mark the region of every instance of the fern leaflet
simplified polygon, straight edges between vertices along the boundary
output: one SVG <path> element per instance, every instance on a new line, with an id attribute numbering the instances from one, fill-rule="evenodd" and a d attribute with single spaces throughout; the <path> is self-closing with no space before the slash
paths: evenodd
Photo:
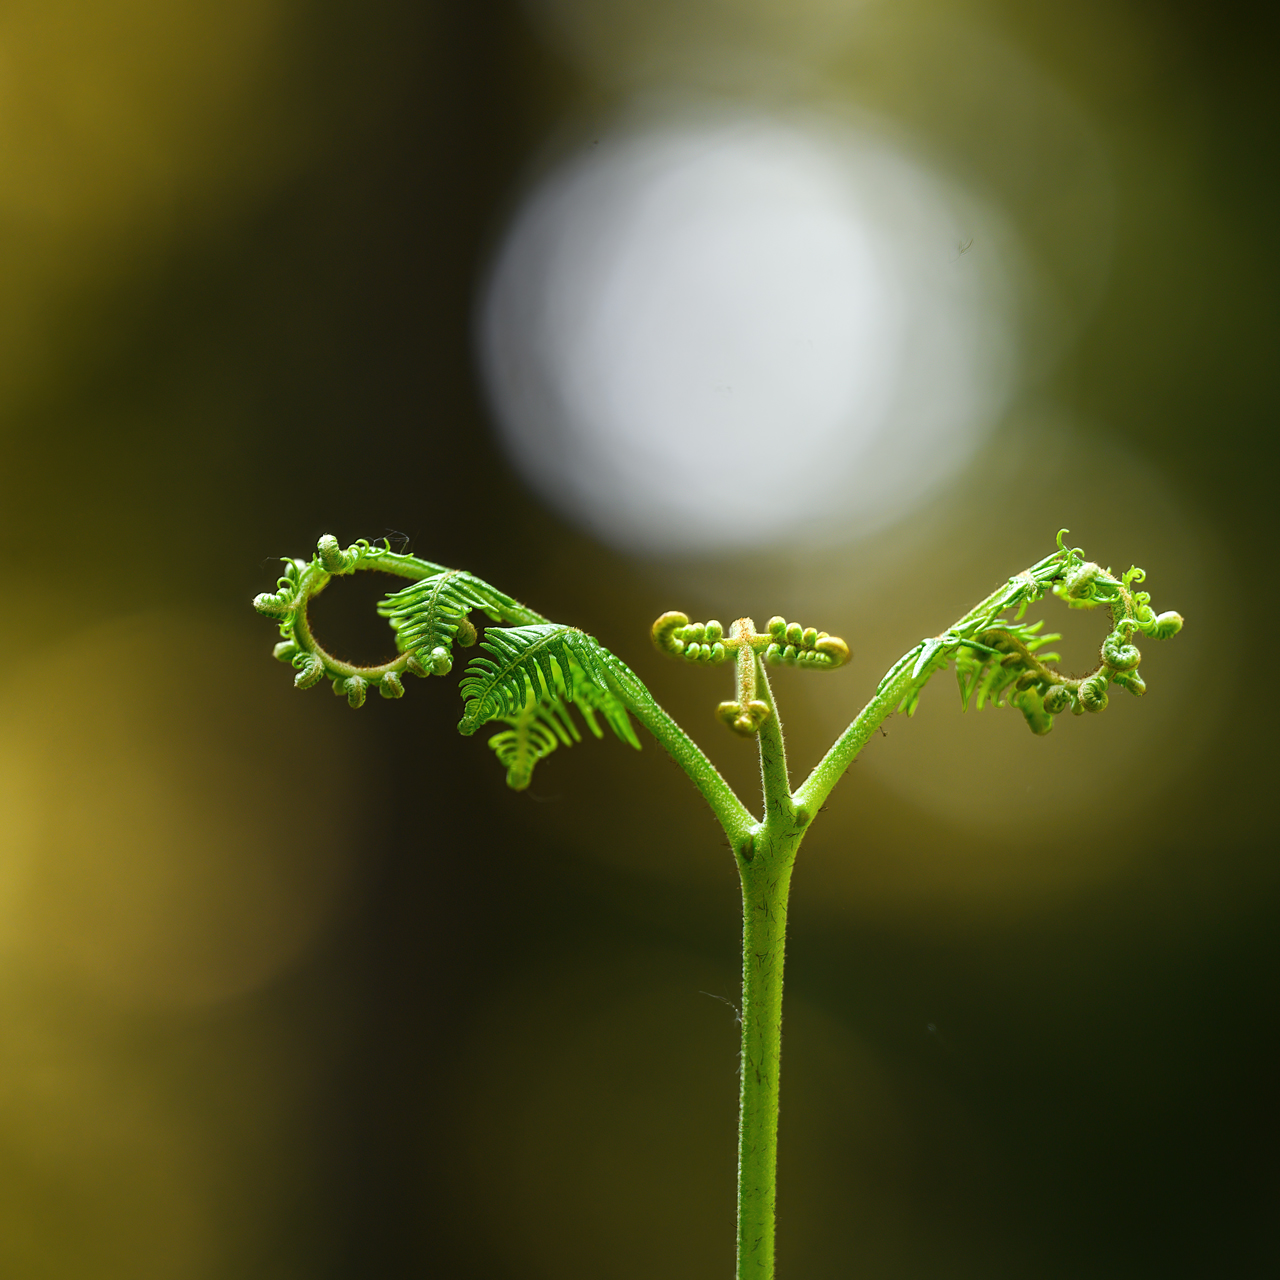
<path id="1" fill-rule="evenodd" d="M 509 728 L 490 737 L 488 744 L 507 771 L 506 784 L 515 790 L 528 788 L 535 765 L 550 754 L 561 744 L 568 746 L 581 740 L 581 735 L 566 706 L 560 699 L 538 702 L 530 695 L 523 710 L 517 716 L 500 718 Z"/>
<path id="2" fill-rule="evenodd" d="M 446 674 L 452 665 L 452 645 L 456 641 L 466 648 L 475 643 L 476 632 L 466 615 L 473 609 L 481 610 L 493 623 L 539 623 L 545 620 L 481 579 L 465 571 L 444 569 L 438 573 L 389 595 L 378 606 L 378 612 L 391 622 L 399 652 L 412 654 L 422 666 L 436 674 Z"/>
<path id="3" fill-rule="evenodd" d="M 581 701 L 586 709 L 602 712 L 620 736 L 627 737 L 620 727 L 626 711 L 610 689 L 608 672 L 621 664 L 591 636 L 568 625 L 542 623 L 529 626 L 487 629 L 479 647 L 485 652 L 471 659 L 459 687 L 465 702 L 464 716 L 458 727 L 467 736 L 489 721 L 518 715 L 530 697 L 540 702 L 562 697 L 567 701 Z"/>
<path id="4" fill-rule="evenodd" d="M 530 690 L 524 706 L 515 716 L 500 716 L 495 719 L 511 727 L 492 736 L 488 743 L 507 770 L 507 784 L 515 790 L 524 790 L 529 784 L 535 765 L 562 745 L 567 747 L 581 741 L 582 737 L 565 697 L 565 680 L 558 679 L 556 696 L 536 698 Z M 577 663 L 570 659 L 570 665 L 578 710 L 591 733 L 599 740 L 604 732 L 597 717 L 601 716 L 620 739 L 640 750 L 640 744 L 625 708 L 611 693 L 590 681 Z"/>
<path id="5" fill-rule="evenodd" d="M 601 669 L 613 658 L 595 640 L 574 629 L 546 626 L 515 629 L 488 629 L 482 645 L 496 660 L 477 656 L 469 665 L 460 689 L 468 700 L 467 717 L 459 727 L 465 735 L 482 723 L 498 721 L 510 727 L 489 739 L 489 744 L 507 770 L 507 784 L 518 791 L 528 787 L 534 766 L 561 745 L 570 746 L 582 738 L 569 706 L 574 702 L 592 735 L 602 739 L 601 717 L 619 738 L 639 750 L 640 744 L 623 703 L 605 686 Z M 575 655 L 575 649 L 595 659 L 593 676 Z M 513 711 L 516 687 L 523 691 L 523 704 Z M 539 633 L 518 637 L 516 631 Z"/>

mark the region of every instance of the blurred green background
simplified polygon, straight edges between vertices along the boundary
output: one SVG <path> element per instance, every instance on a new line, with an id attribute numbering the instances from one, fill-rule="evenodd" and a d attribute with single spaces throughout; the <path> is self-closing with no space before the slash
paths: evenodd
<path id="1" fill-rule="evenodd" d="M 646 638 L 657 612 L 797 617 L 845 636 L 856 653 L 851 671 L 777 682 L 796 767 L 806 768 L 897 655 L 1049 549 L 1059 525 L 1103 563 L 1145 565 L 1156 607 L 1186 614 L 1185 634 L 1146 656 L 1149 694 L 1034 741 L 1011 711 L 962 716 L 945 681 L 865 752 L 805 847 L 793 894 L 780 1177 L 779 1274 L 797 1277 L 1194 1277 L 1262 1274 L 1277 1262 L 1277 850 L 1269 655 L 1277 332 L 1275 19 L 1270 6 L 1137 0 L 765 4 L 763 0 L 452 5 L 394 0 L 9 0 L 0 11 L 0 467 L 6 693 L 0 713 L 0 1271 L 16 1280 L 436 1276 L 472 1279 L 729 1275 L 732 1252 L 737 1028 L 719 996 L 736 999 L 739 914 L 733 865 L 700 801 L 658 750 L 592 742 L 543 764 L 528 794 L 510 794 L 482 739 L 459 740 L 453 681 L 413 682 L 407 700 L 364 707 L 293 689 L 248 601 L 323 533 L 393 541 L 476 573 L 613 646 L 748 792 L 751 751 L 713 723 L 717 677 L 660 662 Z M 528 495 L 496 445 L 471 349 L 476 289 L 525 182 L 565 130 L 588 131 L 655 84 L 755 104 L 844 98 L 897 123 L 949 171 L 997 202 L 1056 282 L 1073 338 L 1010 412 L 989 452 L 912 523 L 857 545 L 763 560 L 641 562 L 599 546 Z M 369 619 L 376 583 L 338 583 L 314 611 L 322 635 L 366 660 L 388 647 Z M 1067 636 L 1081 667 L 1098 635 L 1087 625 Z M 790 71 L 759 73 L 763 51 Z"/>

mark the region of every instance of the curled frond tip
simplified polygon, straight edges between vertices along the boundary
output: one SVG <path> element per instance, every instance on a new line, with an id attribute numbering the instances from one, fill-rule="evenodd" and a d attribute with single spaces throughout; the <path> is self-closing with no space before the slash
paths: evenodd
<path id="1" fill-rule="evenodd" d="M 296 687 L 309 688 L 328 678 L 334 692 L 356 709 L 364 704 L 372 688 L 390 700 L 404 696 L 404 676 L 441 676 L 451 672 L 455 647 L 481 650 L 469 661 L 460 689 L 466 703 L 459 729 L 466 735 L 495 720 L 508 726 L 488 743 L 507 770 L 507 783 L 517 790 L 528 786 L 534 765 L 559 746 L 582 740 L 569 708 L 575 705 L 589 732 L 600 738 L 606 725 L 617 737 L 638 749 L 640 745 L 625 705 L 614 690 L 631 674 L 593 638 L 572 627 L 557 626 L 474 575 L 435 564 L 363 540 L 343 549 L 336 538 L 321 536 L 311 560 L 287 559 L 275 592 L 258 594 L 253 607 L 279 623 L 282 639 L 274 646 L 274 657 L 294 668 Z M 311 632 L 307 605 L 336 577 L 363 570 L 381 571 L 410 580 L 406 587 L 386 597 L 377 607 L 391 627 L 399 656 L 384 664 L 363 666 L 343 661 L 325 649 Z M 483 637 L 471 615 L 484 619 Z"/>

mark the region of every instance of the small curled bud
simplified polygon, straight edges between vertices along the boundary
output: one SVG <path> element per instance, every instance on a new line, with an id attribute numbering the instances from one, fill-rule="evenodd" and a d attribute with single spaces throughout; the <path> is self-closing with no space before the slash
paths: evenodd
<path id="1" fill-rule="evenodd" d="M 787 627 L 785 619 L 776 615 L 771 618 L 767 624 L 767 633 L 776 640 L 781 640 L 786 631 Z"/>
<path id="2" fill-rule="evenodd" d="M 427 677 L 432 673 L 424 665 L 416 654 L 411 654 L 406 661 L 406 669 L 416 676 L 423 678 Z"/>
<path id="3" fill-rule="evenodd" d="M 1105 674 L 1097 673 L 1082 682 L 1079 691 L 1079 700 L 1084 709 L 1090 712 L 1097 713 L 1105 709 L 1109 701 L 1107 691 L 1108 680 Z"/>
<path id="4" fill-rule="evenodd" d="M 660 616 L 654 623 L 651 630 L 652 639 L 658 649 L 674 656 L 680 656 L 684 648 L 683 642 L 675 633 L 690 622 L 686 614 L 676 611 L 668 611 Z"/>
<path id="5" fill-rule="evenodd" d="M 455 640 L 462 647 L 466 648 L 474 646 L 477 642 L 478 637 L 477 630 L 468 617 L 464 615 L 457 620 L 455 635 Z"/>
<path id="6" fill-rule="evenodd" d="M 1068 574 L 1054 590 L 1069 606 L 1091 608 L 1105 601 L 1114 599 L 1118 593 L 1118 585 L 1097 563 L 1085 562 Z"/>
<path id="7" fill-rule="evenodd" d="M 390 671 L 383 674 L 378 685 L 380 695 L 384 698 L 391 699 L 398 699 L 404 695 L 404 687 L 398 672 Z"/>
<path id="8" fill-rule="evenodd" d="M 1016 704 L 1034 734 L 1041 737 L 1047 734 L 1054 728 L 1054 718 L 1045 708 L 1038 692 L 1029 689 L 1017 698 Z"/>
<path id="9" fill-rule="evenodd" d="M 1123 630 L 1118 628 L 1107 636 L 1103 643 L 1101 651 L 1103 660 L 1107 665 L 1119 672 L 1128 672 L 1136 669 L 1141 661 L 1141 654 L 1135 645 L 1127 643 Z"/>
<path id="10" fill-rule="evenodd" d="M 293 657 L 300 651 L 298 645 L 293 640 L 285 640 L 276 644 L 273 649 L 273 657 L 282 662 L 291 663 Z"/>
<path id="11" fill-rule="evenodd" d="M 325 670 L 323 661 L 317 655 L 307 655 L 305 662 L 299 669 L 294 681 L 296 687 L 300 689 L 307 689 L 313 687 L 323 677 Z"/>
<path id="12" fill-rule="evenodd" d="M 341 573 L 348 567 L 346 560 L 336 538 L 330 534 L 325 534 L 319 540 L 317 546 L 317 554 L 321 565 L 325 571 L 331 574 Z"/>
<path id="13" fill-rule="evenodd" d="M 816 643 L 818 636 L 817 628 L 809 627 L 803 630 L 801 638 L 801 642 L 805 648 L 812 649 Z"/>
<path id="14" fill-rule="evenodd" d="M 846 642 L 840 636 L 819 636 L 816 642 L 815 647 L 816 652 L 826 655 L 831 661 L 831 665 L 835 666 L 842 665 L 848 662 L 850 658 L 850 651 Z"/>
<path id="15" fill-rule="evenodd" d="M 1098 566 L 1092 563 L 1087 563 L 1078 567 L 1065 578 L 1061 585 L 1061 593 L 1065 599 L 1087 599 L 1091 592 L 1093 581 L 1098 572 Z"/>
<path id="16" fill-rule="evenodd" d="M 437 676 L 447 675 L 452 667 L 452 659 L 448 650 L 443 647 L 436 647 L 431 651 L 428 661 L 431 673 Z"/>
<path id="17" fill-rule="evenodd" d="M 254 597 L 253 606 L 257 612 L 266 616 L 281 619 L 286 618 L 294 609 L 294 599 L 292 593 L 283 590 L 277 593 L 260 593 Z"/>
<path id="18" fill-rule="evenodd" d="M 1184 621 L 1181 615 L 1172 611 L 1160 614 L 1155 618 L 1153 627 L 1149 632 L 1155 639 L 1167 639 L 1178 633 L 1182 628 Z"/>
<path id="19" fill-rule="evenodd" d="M 773 666 L 781 665 L 782 661 L 782 648 L 776 641 L 767 647 L 764 657 L 766 662 Z"/>
<path id="20" fill-rule="evenodd" d="M 346 695 L 349 705 L 353 708 L 359 708 L 364 704 L 367 691 L 367 681 L 359 676 L 350 676 L 343 683 L 343 691 Z"/>
<path id="21" fill-rule="evenodd" d="M 1062 685 L 1054 685 L 1043 697 L 1043 708 L 1052 715 L 1057 715 L 1068 709 L 1073 701 L 1073 695 L 1069 687 Z"/>
<path id="22" fill-rule="evenodd" d="M 723 626 L 717 619 L 705 623 L 689 621 L 686 615 L 673 611 L 663 615 L 654 623 L 652 634 L 656 647 L 672 656 L 681 657 L 688 661 L 712 664 L 723 662 L 740 643 L 737 637 L 726 641 Z"/>
<path id="23" fill-rule="evenodd" d="M 717 718 L 739 736 L 750 737 L 757 735 L 760 727 L 771 714 L 769 706 L 761 700 L 751 699 L 745 705 L 735 702 L 723 702 L 718 705 L 716 712 Z"/>
<path id="24" fill-rule="evenodd" d="M 785 636 L 790 646 L 799 647 L 803 642 L 803 629 L 800 624 L 794 622 L 787 625 L 785 629 Z"/>
<path id="25" fill-rule="evenodd" d="M 1120 675 L 1113 682 L 1122 687 L 1135 696 L 1142 696 L 1146 691 L 1146 685 L 1138 671 L 1134 671 Z"/>

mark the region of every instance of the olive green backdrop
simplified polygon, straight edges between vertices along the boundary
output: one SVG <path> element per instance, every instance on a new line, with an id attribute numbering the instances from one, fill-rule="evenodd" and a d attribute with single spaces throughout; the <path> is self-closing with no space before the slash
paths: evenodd
<path id="1" fill-rule="evenodd" d="M 1079 289 L 1077 339 L 1002 428 L 1001 447 L 906 530 L 796 564 L 639 563 L 597 546 L 530 498 L 498 452 L 474 366 L 470 325 L 483 267 L 530 170 L 562 128 L 607 117 L 628 90 L 519 5 L 327 0 L 20 0 L 0 13 L 0 609 L 0 1272 L 9 1277 L 144 1280 L 423 1277 L 471 1280 L 726 1276 L 731 1265 L 737 1043 L 734 1000 L 739 926 L 735 869 L 695 795 L 660 752 L 592 742 L 543 764 L 529 794 L 511 794 L 482 740 L 458 738 L 455 682 L 433 680 L 357 713 L 320 691 L 296 694 L 249 599 L 274 584 L 274 555 L 309 555 L 319 534 L 394 539 L 429 559 L 467 568 L 616 648 L 744 788 L 753 785 L 749 749 L 715 724 L 716 676 L 662 663 L 646 642 L 655 615 L 787 614 L 846 636 L 852 669 L 777 688 L 798 766 L 813 758 L 894 657 L 1050 548 L 1059 524 L 1104 564 L 1144 563 L 1157 608 L 1184 611 L 1187 631 L 1144 662 L 1151 693 L 1034 741 L 1012 712 L 962 716 L 943 682 L 854 768 L 803 852 L 794 889 L 783 1082 L 779 1266 L 786 1277 L 1190 1277 L 1264 1274 L 1276 1261 L 1280 861 L 1276 849 L 1272 626 L 1278 280 L 1273 16 L 1266 5 L 977 3 L 869 9 L 867 42 L 827 59 L 824 82 L 898 121 L 1006 210 L 1036 251 Z M 1044 197 L 995 48 L 1008 50 L 1090 121 L 1110 203 L 1093 222 Z M 354 657 L 378 658 L 387 643 L 368 620 L 377 584 L 339 583 L 314 611 L 320 633 Z M 743 16 L 730 4 L 700 6 L 694 51 L 731 42 Z M 626 49 L 640 10 L 614 4 L 593 48 Z"/>

